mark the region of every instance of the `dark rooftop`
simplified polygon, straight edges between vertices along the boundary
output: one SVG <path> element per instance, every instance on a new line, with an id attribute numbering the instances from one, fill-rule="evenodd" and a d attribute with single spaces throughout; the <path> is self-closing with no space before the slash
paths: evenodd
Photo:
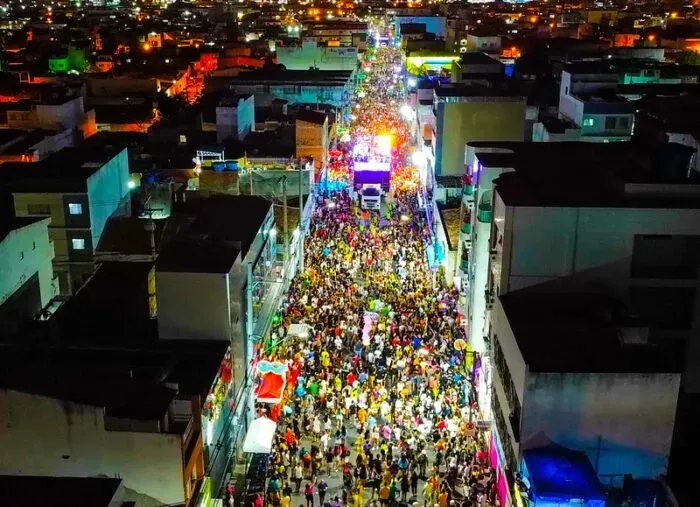
<path id="1" fill-rule="evenodd" d="M 564 133 L 567 130 L 576 129 L 580 128 L 576 124 L 568 120 L 563 118 L 559 118 L 552 116 L 543 116 L 540 120 L 548 132 L 558 134 Z"/>
<path id="2" fill-rule="evenodd" d="M 91 149 L 90 145 L 84 145 L 80 147 L 67 147 L 38 162 L 26 163 L 7 163 L 0 165 L 0 176 L 7 182 L 11 191 L 18 192 L 87 192 L 87 179 L 101 168 L 105 163 L 118 154 L 119 150 L 113 150 Z"/>
<path id="3" fill-rule="evenodd" d="M 343 70 L 291 70 L 269 69 L 257 69 L 246 72 L 243 72 L 234 77 L 226 78 L 232 83 L 253 81 L 257 83 L 268 82 L 305 84 L 305 83 L 317 85 L 342 85 L 348 82 L 352 72 Z"/>
<path id="4" fill-rule="evenodd" d="M 647 308 L 628 308 L 622 302 L 603 291 L 593 289 L 583 292 L 541 292 L 537 285 L 500 296 L 501 303 L 521 353 L 530 371 L 539 372 L 622 373 L 679 373 L 683 370 L 684 341 L 661 340 L 657 343 L 651 340 L 645 343 L 626 343 L 622 338 L 627 329 L 632 334 L 649 324 L 645 320 L 656 301 L 666 301 L 662 308 L 687 308 L 688 301 L 693 301 L 694 289 L 656 287 L 651 299 L 643 297 L 635 298 Z"/>
<path id="5" fill-rule="evenodd" d="M 510 97 L 515 98 L 520 97 L 524 96 L 516 90 L 505 87 L 489 87 L 473 84 L 468 85 L 464 84 L 447 84 L 435 88 L 434 93 L 439 97 Z"/>
<path id="6" fill-rule="evenodd" d="M 220 273 L 229 273 L 239 253 L 244 258 L 263 223 L 272 205 L 267 199 L 255 196 L 239 196 L 217 195 L 206 198 L 200 194 L 188 193 L 187 201 L 176 206 L 176 212 L 194 216 L 194 220 L 190 226 L 169 243 L 161 253 L 156 263 L 158 271 L 174 271 Z"/>
<path id="7" fill-rule="evenodd" d="M 496 65 L 502 67 L 503 65 L 501 62 L 482 52 L 466 52 L 461 55 L 460 62 L 466 65 Z"/>
<path id="8" fill-rule="evenodd" d="M 477 153 L 477 158 L 484 167 L 516 169 L 502 174 L 496 181 L 496 191 L 508 206 L 553 206 L 648 207 L 700 208 L 700 179 L 689 168 L 695 149 L 674 143 L 650 146 L 633 143 L 604 143 L 568 142 L 546 143 L 502 142 L 472 142 L 468 145 L 477 148 L 500 148 L 500 153 Z M 654 184 L 675 185 L 674 192 L 654 192 Z M 645 185 L 646 192 L 634 192 L 631 185 Z"/>
<path id="9" fill-rule="evenodd" d="M 37 500 L 40 491 L 50 495 L 50 506 L 55 507 L 110 507 L 123 480 L 114 478 L 102 477 L 65 477 L 0 475 L 0 490 L 3 504 L 18 507 L 33 507 L 43 502 Z"/>
<path id="10" fill-rule="evenodd" d="M 324 112 L 304 109 L 299 111 L 296 116 L 296 120 L 322 125 L 323 125 L 329 116 Z"/>

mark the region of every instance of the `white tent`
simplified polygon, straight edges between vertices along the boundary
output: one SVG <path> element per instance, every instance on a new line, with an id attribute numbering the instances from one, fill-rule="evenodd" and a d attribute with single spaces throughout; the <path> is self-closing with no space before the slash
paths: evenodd
<path id="1" fill-rule="evenodd" d="M 243 445 L 243 452 L 250 453 L 259 453 L 268 454 L 271 452 L 273 440 L 277 425 L 275 422 L 265 417 L 260 417 L 251 423 L 246 434 Z"/>

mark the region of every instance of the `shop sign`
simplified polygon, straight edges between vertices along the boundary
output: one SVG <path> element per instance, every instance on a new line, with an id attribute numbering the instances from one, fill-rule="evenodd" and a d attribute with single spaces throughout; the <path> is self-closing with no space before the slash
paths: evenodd
<path id="1" fill-rule="evenodd" d="M 479 430 L 489 430 L 491 426 L 491 421 L 485 420 L 481 420 L 477 421 L 476 425 Z"/>

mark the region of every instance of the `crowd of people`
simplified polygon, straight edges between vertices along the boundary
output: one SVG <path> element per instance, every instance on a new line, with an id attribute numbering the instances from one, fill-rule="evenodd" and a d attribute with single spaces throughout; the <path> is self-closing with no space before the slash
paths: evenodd
<path id="1" fill-rule="evenodd" d="M 478 408 L 474 384 L 478 382 L 479 358 L 469 351 L 458 311 L 456 289 L 446 286 L 439 270 L 431 269 L 426 256 L 426 246 L 432 239 L 418 200 L 416 171 L 400 162 L 392 177 L 392 189 L 380 213 L 361 210 L 350 189 L 319 194 L 306 243 L 306 269 L 295 277 L 280 312 L 280 321 L 273 331 L 274 346 L 267 351 L 268 359 L 286 362 L 288 387 L 270 460 L 267 490 L 255 503 L 277 507 L 363 507 L 369 503 L 385 506 L 408 505 L 482 507 L 495 505 L 495 473 L 489 466 L 484 435 L 476 427 Z M 395 54 L 377 50 L 377 73 L 393 73 Z M 309 330 L 305 336 L 288 336 L 291 325 L 301 323 Z M 393 105 L 390 99 L 378 99 L 388 116 Z M 260 406 L 262 415 L 268 407 Z"/>

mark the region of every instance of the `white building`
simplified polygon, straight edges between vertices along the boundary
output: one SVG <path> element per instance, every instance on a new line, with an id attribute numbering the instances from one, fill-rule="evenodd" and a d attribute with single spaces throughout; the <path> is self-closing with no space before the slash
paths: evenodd
<path id="1" fill-rule="evenodd" d="M 552 284 L 544 284 L 508 293 L 495 301 L 492 317 L 492 380 L 491 403 L 493 418 L 492 432 L 499 457 L 497 468 L 499 475 L 520 471 L 524 451 L 554 444 L 585 452 L 603 484 L 621 487 L 626 473 L 637 479 L 656 479 L 666 475 L 674 430 L 683 361 L 684 343 L 655 333 L 662 330 L 652 326 L 659 322 L 653 299 L 644 299 L 645 292 L 635 285 L 627 287 L 632 298 L 621 297 L 597 285 L 572 285 L 566 290 L 545 287 Z M 681 302 L 682 292 L 670 289 L 655 292 L 654 296 L 671 297 L 676 303 Z M 510 496 L 515 497 L 511 483 Z"/>
<path id="2" fill-rule="evenodd" d="M 59 292 L 58 280 L 54 275 L 52 264 L 54 253 L 53 242 L 49 239 L 48 228 L 51 220 L 47 218 L 25 218 L 8 220 L 0 232 L 0 335 L 11 335 L 21 323 L 22 319 L 35 319 Z"/>
<path id="3" fill-rule="evenodd" d="M 593 152 L 583 143 L 470 143 L 466 148 L 472 183 L 465 186 L 463 201 L 465 219 L 460 244 L 462 289 L 467 295 L 468 333 L 474 349 L 486 350 L 484 338 L 489 336 L 489 314 L 497 297 L 510 291 L 623 259 L 632 255 L 636 237 L 640 235 L 692 235 L 700 232 L 700 187 L 684 177 L 690 168 L 679 162 L 674 166 L 625 143 L 604 144 Z M 691 163 L 693 150 L 673 144 L 677 148 L 678 159 Z"/>
<path id="4" fill-rule="evenodd" d="M 277 47 L 276 52 L 277 62 L 283 65 L 290 70 L 307 70 L 310 68 L 316 68 L 320 70 L 341 70 L 354 71 L 358 66 L 359 58 L 358 47 L 333 47 L 319 46 L 315 40 L 303 40 L 301 46 L 285 46 Z"/>

